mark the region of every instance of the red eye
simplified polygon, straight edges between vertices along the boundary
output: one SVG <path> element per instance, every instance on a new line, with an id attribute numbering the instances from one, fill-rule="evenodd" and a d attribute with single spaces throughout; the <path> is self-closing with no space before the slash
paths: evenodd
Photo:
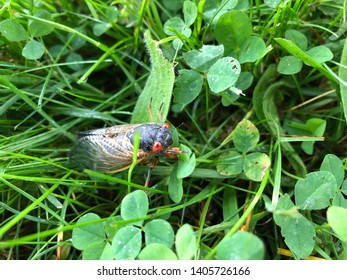
<path id="1" fill-rule="evenodd" d="M 159 142 L 155 142 L 152 148 L 153 152 L 158 153 L 162 151 L 162 144 Z"/>
<path id="2" fill-rule="evenodd" d="M 162 127 L 170 129 L 170 124 L 166 123 L 165 122 L 162 126 Z"/>

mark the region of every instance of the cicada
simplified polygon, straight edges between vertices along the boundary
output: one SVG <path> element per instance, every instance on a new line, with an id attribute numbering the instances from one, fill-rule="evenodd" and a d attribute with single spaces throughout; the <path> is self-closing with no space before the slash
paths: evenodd
<path id="1" fill-rule="evenodd" d="M 105 173 L 117 172 L 128 169 L 133 161 L 133 156 L 135 135 L 139 134 L 139 148 L 137 154 L 137 163 L 149 160 L 153 158 L 147 177 L 145 185 L 148 186 L 150 175 L 150 170 L 156 165 L 159 155 L 173 159 L 177 158 L 177 155 L 183 153 L 180 149 L 172 146 L 173 142 L 172 134 L 168 123 L 164 123 L 160 125 L 153 122 L 151 123 L 118 125 L 106 128 L 91 130 L 83 132 L 79 132 L 77 136 L 77 142 L 71 150 L 69 157 L 71 163 L 81 168 L 90 169 Z"/>

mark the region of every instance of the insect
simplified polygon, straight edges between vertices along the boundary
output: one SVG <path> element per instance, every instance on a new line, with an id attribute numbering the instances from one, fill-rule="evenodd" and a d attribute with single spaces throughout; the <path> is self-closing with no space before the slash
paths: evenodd
<path id="1" fill-rule="evenodd" d="M 173 159 L 177 158 L 177 155 L 183 153 L 180 149 L 172 146 L 173 142 L 172 136 L 169 124 L 165 123 L 161 125 L 154 123 L 153 118 L 150 101 L 149 107 L 152 123 L 118 125 L 106 128 L 91 130 L 83 132 L 79 132 L 77 138 L 77 142 L 71 150 L 69 156 L 71 163 L 81 168 L 91 169 L 105 173 L 117 172 L 128 169 L 132 163 L 133 157 L 135 135 L 138 133 L 140 140 L 137 156 L 137 163 L 148 160 L 153 157 L 154 158 L 149 169 L 145 185 L 148 186 L 150 177 L 151 170 L 154 168 L 158 161 L 158 156 L 164 156 Z"/>

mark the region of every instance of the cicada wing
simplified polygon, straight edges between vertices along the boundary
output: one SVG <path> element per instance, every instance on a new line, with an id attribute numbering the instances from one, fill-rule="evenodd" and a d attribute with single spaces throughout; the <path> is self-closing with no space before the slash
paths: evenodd
<path id="1" fill-rule="evenodd" d="M 105 131 L 102 133 L 108 137 L 113 137 L 111 138 L 119 137 L 121 138 L 125 136 L 129 133 L 135 131 L 133 130 L 141 125 L 138 124 L 127 124 L 123 125 L 118 125 L 110 127 L 103 129 L 98 129 L 93 131 Z M 94 130 L 90 131 L 88 132 L 94 132 L 92 131 Z"/>
<path id="2" fill-rule="evenodd" d="M 103 129 L 98 129 L 79 133 L 77 142 L 70 152 L 70 162 L 75 165 L 81 168 L 85 168 L 107 173 L 108 172 L 117 172 L 131 164 L 132 161 L 133 147 L 127 135 L 128 129 L 126 129 L 127 125 L 122 125 Z"/>

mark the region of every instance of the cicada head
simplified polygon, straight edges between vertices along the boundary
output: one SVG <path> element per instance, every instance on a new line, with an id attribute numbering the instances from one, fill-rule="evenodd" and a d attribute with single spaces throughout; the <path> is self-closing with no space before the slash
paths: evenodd
<path id="1" fill-rule="evenodd" d="M 130 138 L 133 145 L 135 132 L 138 131 L 140 132 L 140 144 L 139 148 L 144 152 L 150 152 L 166 156 L 167 153 L 165 151 L 169 149 L 173 143 L 172 134 L 171 135 L 170 125 L 165 122 L 162 126 L 155 124 L 145 124 L 141 125 L 135 129 L 133 134 Z"/>

